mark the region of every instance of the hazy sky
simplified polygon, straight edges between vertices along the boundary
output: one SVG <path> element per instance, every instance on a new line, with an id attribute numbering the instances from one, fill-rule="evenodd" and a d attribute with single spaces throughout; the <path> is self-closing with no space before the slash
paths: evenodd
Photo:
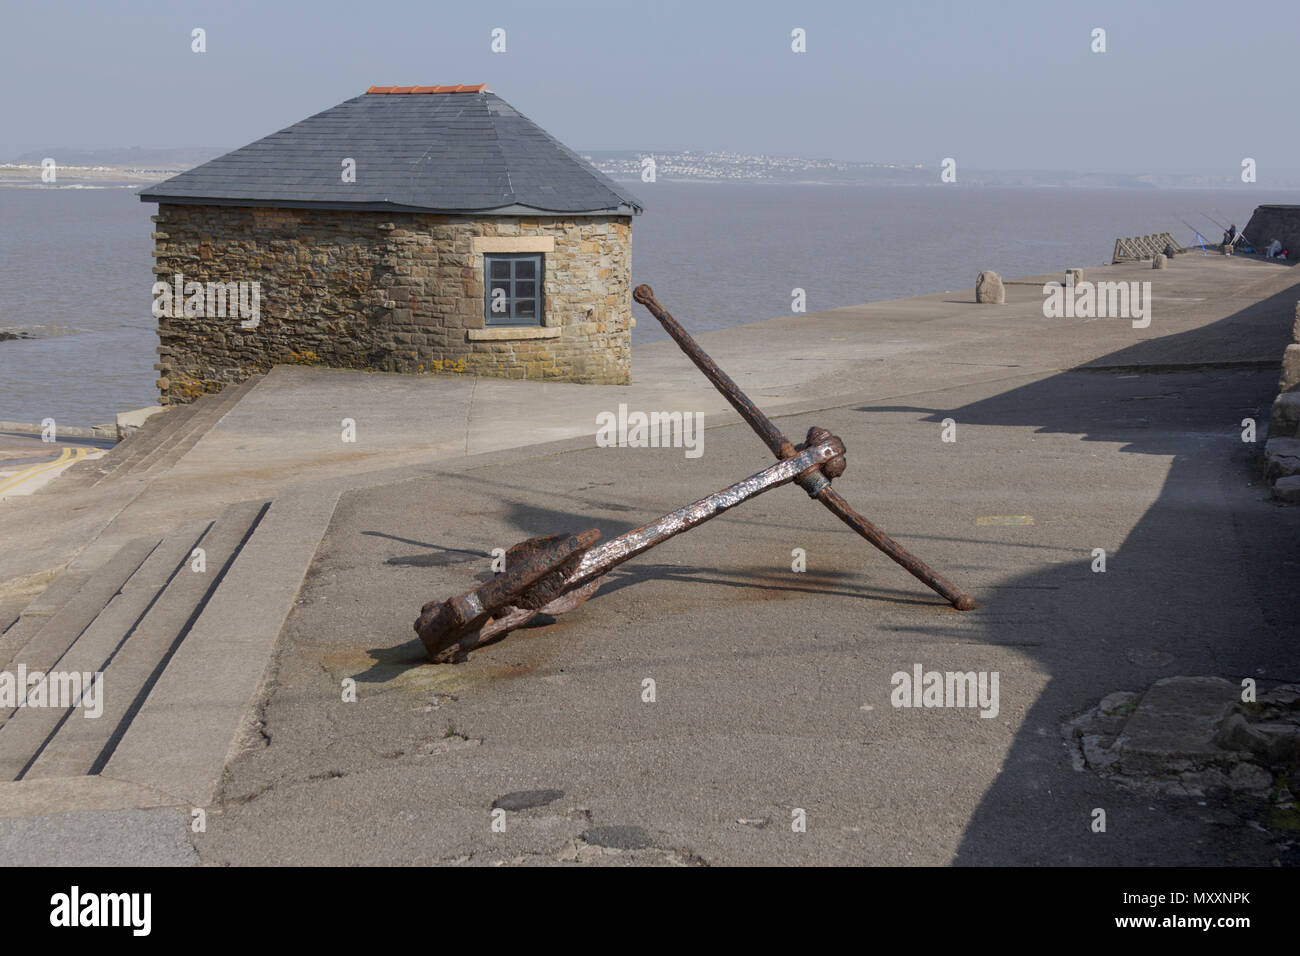
<path id="1" fill-rule="evenodd" d="M 832 2 L 470 2 L 151 2 L 3 2 L 0 26 L 0 81 L 3 91 L 0 158 L 55 148 L 240 146 L 378 85 L 485 83 L 573 149 L 703 149 L 934 165 L 950 155 L 967 168 L 1236 175 L 1244 156 L 1257 160 L 1259 183 L 1300 175 L 1300 143 L 1290 78 L 1300 42 L 1300 3 L 1150 2 Z M 191 29 L 206 29 L 206 53 L 191 53 Z M 506 53 L 490 52 L 491 30 L 506 30 Z M 791 30 L 806 30 L 807 53 L 791 52 Z M 1107 53 L 1090 51 L 1095 27 L 1106 29 Z"/>

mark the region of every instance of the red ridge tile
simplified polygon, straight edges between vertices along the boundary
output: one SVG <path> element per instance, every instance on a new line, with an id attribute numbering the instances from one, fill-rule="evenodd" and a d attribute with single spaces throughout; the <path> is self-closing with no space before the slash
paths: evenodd
<path id="1" fill-rule="evenodd" d="M 486 83 L 471 85 L 460 84 L 454 85 L 414 86 L 401 87 L 397 86 L 371 86 L 366 92 L 370 94 L 423 94 L 480 92 L 488 90 Z"/>

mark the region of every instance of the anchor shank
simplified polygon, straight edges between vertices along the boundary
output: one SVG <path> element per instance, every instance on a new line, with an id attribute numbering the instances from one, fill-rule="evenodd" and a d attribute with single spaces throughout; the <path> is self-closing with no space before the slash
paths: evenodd
<path id="1" fill-rule="evenodd" d="M 777 459 L 789 459 L 797 453 L 795 447 L 737 385 L 696 342 L 693 338 L 658 302 L 649 286 L 641 285 L 633 292 L 634 298 L 649 310 L 683 351 L 762 439 Z"/>
<path id="2" fill-rule="evenodd" d="M 971 610 L 976 606 L 973 598 L 963 592 L 950 581 L 900 545 L 881 529 L 853 509 L 834 488 L 827 484 L 816 496 L 828 510 L 865 539 L 926 585 L 949 601 L 957 610 Z"/>
<path id="3" fill-rule="evenodd" d="M 675 535 L 693 528 L 770 489 L 793 482 L 806 470 L 817 467 L 844 453 L 843 444 L 833 438 L 811 447 L 723 490 L 678 509 L 650 523 L 622 534 L 587 551 L 578 567 L 564 583 L 563 590 L 568 591 L 606 573 L 611 569 Z"/>

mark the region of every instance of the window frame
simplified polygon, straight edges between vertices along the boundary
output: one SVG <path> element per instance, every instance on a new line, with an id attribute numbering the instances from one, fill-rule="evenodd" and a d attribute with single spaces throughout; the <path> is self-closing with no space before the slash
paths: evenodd
<path id="1" fill-rule="evenodd" d="M 545 273 L 545 252 L 531 252 L 490 253 L 486 251 L 483 255 L 484 296 L 484 323 L 487 328 L 516 327 L 540 327 L 545 325 L 544 277 Z M 492 290 L 494 281 L 498 283 L 504 280 L 494 280 L 492 276 L 492 264 L 498 261 L 511 262 L 508 290 L 507 299 L 509 314 L 503 316 L 492 311 Z M 523 260 L 535 263 L 533 280 L 517 278 L 515 264 Z M 515 284 L 522 281 L 532 281 L 536 287 L 532 297 L 520 297 L 515 294 Z M 522 317 L 515 315 L 517 303 L 534 300 L 534 317 Z"/>

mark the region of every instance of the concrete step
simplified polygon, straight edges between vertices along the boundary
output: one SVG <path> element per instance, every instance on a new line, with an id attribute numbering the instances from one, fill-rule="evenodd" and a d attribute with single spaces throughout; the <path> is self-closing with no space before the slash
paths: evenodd
<path id="1" fill-rule="evenodd" d="M 263 376 L 252 376 L 237 385 L 227 387 L 217 396 L 218 400 L 204 408 L 191 419 L 184 435 L 179 437 L 177 441 L 159 449 L 159 455 L 152 461 L 146 459 L 137 466 L 136 471 L 156 472 L 168 469 L 182 458 L 209 430 L 220 422 L 257 383 Z"/>
<path id="2" fill-rule="evenodd" d="M 208 405 L 218 399 L 218 395 L 208 394 L 176 411 L 172 423 L 147 444 L 137 445 L 133 452 L 125 458 L 113 469 L 105 474 L 101 481 L 107 480 L 136 472 L 145 462 L 154 460 L 163 449 L 172 445 L 188 432 L 194 422 L 203 412 Z"/>
<path id="3" fill-rule="evenodd" d="M 0 657 L 4 670 L 13 671 L 18 662 L 25 664 L 29 670 L 45 666 L 57 659 L 113 599 L 160 542 L 160 537 L 143 537 L 128 542 L 108 561 L 88 576 L 66 571 L 26 608 L 18 620 L 0 639 Z"/>
<path id="4" fill-rule="evenodd" d="M 270 502 L 254 501 L 229 506 L 214 522 L 199 522 L 158 538 L 133 539 L 91 574 L 79 573 L 75 566 L 40 595 L 0 637 L 15 674 L 19 663 L 29 672 L 98 675 L 92 694 L 101 716 L 88 718 L 79 698 L 69 706 L 13 707 L 0 711 L 0 816 L 12 800 L 22 803 L 42 787 L 72 785 L 76 780 L 103 779 L 147 797 L 154 804 L 206 806 L 214 801 L 226 762 L 252 727 L 276 641 L 332 517 L 339 491 L 305 489 L 289 492 Z M 197 573 L 192 564 L 196 547 L 204 550 L 205 568 Z"/>
<path id="5" fill-rule="evenodd" d="M 75 490 L 93 486 L 115 471 L 129 459 L 141 457 L 169 435 L 193 413 L 189 406 L 178 406 L 152 417 L 137 431 L 111 449 L 102 457 L 96 460 L 77 463 L 64 471 L 57 479 L 40 492 Z"/>
<path id="6" fill-rule="evenodd" d="M 253 501 L 231 505 L 204 532 L 195 545 L 203 550 L 205 568 L 198 572 L 189 556 L 148 611 L 108 660 L 102 663 L 105 685 L 100 718 L 86 719 L 75 715 L 66 720 L 46 742 L 21 778 L 67 777 L 99 773 L 179 646 L 183 642 L 268 507 L 269 502 Z"/>
<path id="7" fill-rule="evenodd" d="M 87 488 L 128 474 L 155 473 L 170 467 L 195 445 L 209 429 L 222 419 L 263 376 L 257 375 L 217 393 L 205 394 L 192 403 L 175 407 L 149 418 L 142 427 L 99 459 L 79 463 L 65 470 L 48 488 L 62 492 Z"/>
<path id="8" fill-rule="evenodd" d="M 155 415 L 124 441 L 117 442 L 102 458 L 75 464 L 44 488 L 41 492 L 67 492 L 97 485 L 111 475 L 118 475 L 127 463 L 138 461 L 175 433 L 194 413 L 194 407 L 181 405 Z"/>
<path id="9" fill-rule="evenodd" d="M 16 665 L 25 666 L 27 672 L 51 670 L 70 675 L 94 674 L 101 672 L 182 568 L 210 522 L 185 527 L 163 538 L 120 588 L 118 592 L 80 633 L 48 626 L 16 657 Z M 44 705 L 7 710 L 8 717 L 0 728 L 0 780 L 18 780 L 45 743 L 76 709 Z M 103 694 L 109 679 L 106 672 L 99 692 Z"/>
<path id="10" fill-rule="evenodd" d="M 338 501 L 338 491 L 306 490 L 282 493 L 270 505 L 132 719 L 102 769 L 101 775 L 163 793 L 191 807 L 208 806 L 215 800 L 226 761 L 252 733 L 258 701 L 265 691 L 264 680 L 277 638 L 289 614 Z"/>
<path id="11" fill-rule="evenodd" d="M 9 642 L 17 640 L 21 630 L 10 631 L 26 617 L 24 641 L 32 635 L 45 620 L 62 608 L 64 604 L 83 587 L 90 576 L 88 572 L 66 568 L 60 572 L 35 596 L 28 595 L 5 598 L 0 606 L 6 607 L 6 613 L 0 616 L 0 667 L 6 662 L 5 648 L 9 647 L 11 653 L 19 645 L 10 646 Z"/>
<path id="12" fill-rule="evenodd" d="M 18 620 L 26 603 L 24 598 L 9 598 L 0 600 L 0 640 L 3 640 L 3 636 Z"/>

